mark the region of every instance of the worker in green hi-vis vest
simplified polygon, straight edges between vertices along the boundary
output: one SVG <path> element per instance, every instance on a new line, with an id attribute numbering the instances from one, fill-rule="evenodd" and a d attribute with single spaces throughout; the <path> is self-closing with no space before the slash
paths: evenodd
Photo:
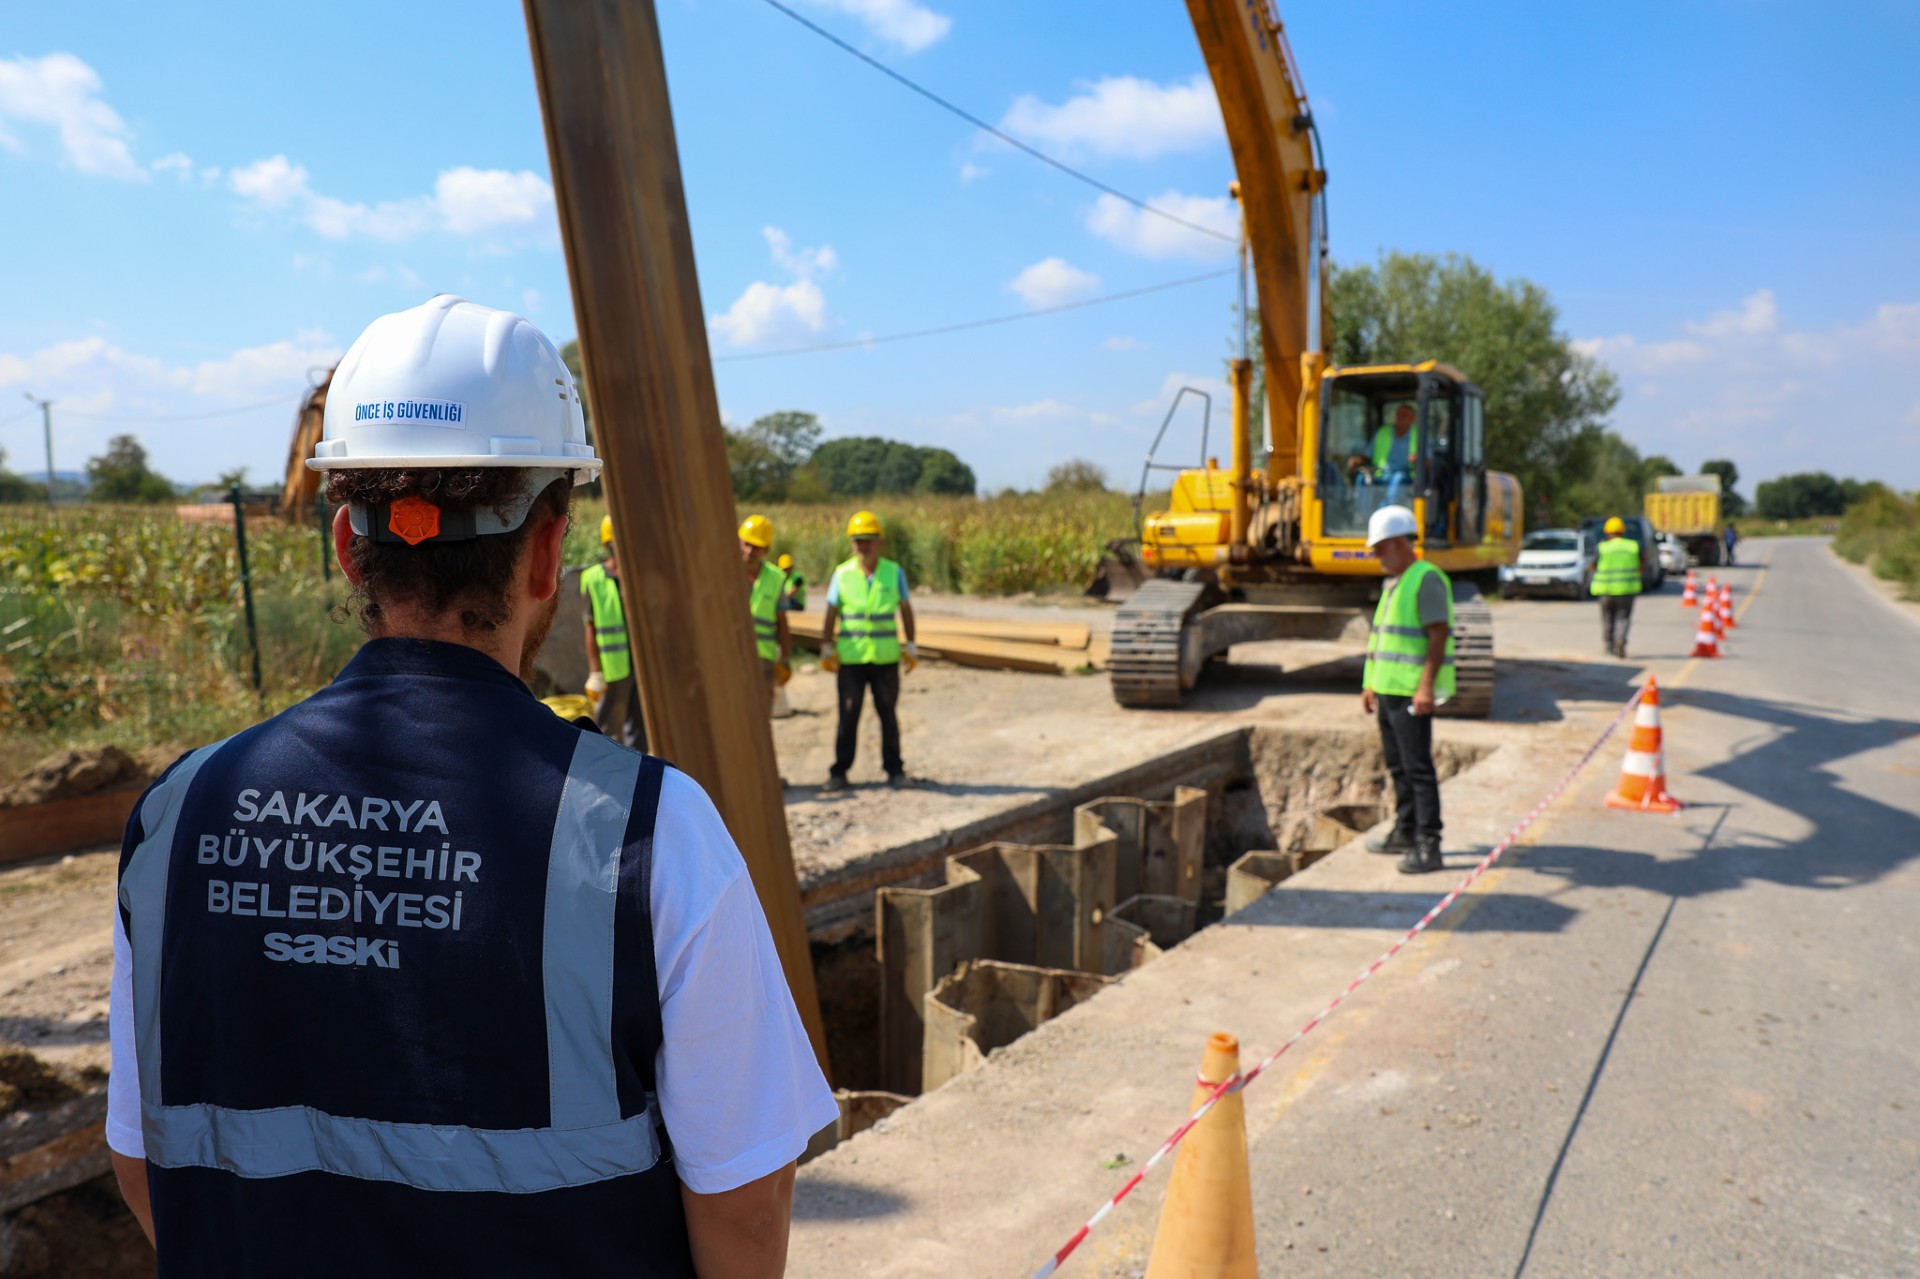
<path id="1" fill-rule="evenodd" d="M 786 584 L 785 574 L 768 561 L 768 552 L 774 536 L 773 526 L 766 516 L 752 513 L 740 524 L 737 535 L 749 586 L 749 609 L 754 624 L 756 646 L 771 705 L 776 690 L 791 678 L 790 654 L 791 642 L 787 612 L 783 606 Z"/>
<path id="2" fill-rule="evenodd" d="M 881 756 L 889 785 L 897 789 L 912 785 L 902 760 L 897 708 L 902 668 L 910 672 L 918 665 L 914 620 L 905 572 L 897 562 L 880 556 L 882 530 L 876 514 L 862 509 L 849 520 L 848 532 L 856 555 L 838 566 L 830 577 L 822 633 L 822 670 L 836 675 L 839 715 L 833 764 L 822 792 L 845 791 L 856 750 L 859 720 L 870 688 L 881 727 Z"/>
<path id="3" fill-rule="evenodd" d="M 603 734 L 635 750 L 645 750 L 645 730 L 632 667 L 626 616 L 622 598 L 610 516 L 604 516 L 599 527 L 604 563 L 587 568 L 580 576 L 580 589 L 591 605 L 585 623 L 585 639 L 589 670 L 585 693 L 595 705 L 594 722 Z"/>
<path id="4" fill-rule="evenodd" d="M 1620 516 L 1610 516 L 1604 524 L 1605 539 L 1599 545 L 1596 565 L 1589 591 L 1600 600 L 1604 646 L 1611 656 L 1625 660 L 1634 599 L 1642 590 L 1640 547 L 1636 541 L 1625 536 L 1625 522 Z"/>
<path id="5" fill-rule="evenodd" d="M 1363 711 L 1377 716 L 1384 759 L 1395 793 L 1396 819 L 1390 834 L 1367 842 L 1369 851 L 1404 854 L 1397 869 L 1409 875 L 1445 869 L 1441 852 L 1442 823 L 1438 779 L 1432 756 L 1432 722 L 1437 706 L 1453 697 L 1456 685 L 1452 587 L 1444 571 L 1417 557 L 1415 516 L 1406 506 L 1388 505 L 1372 513 L 1367 541 L 1387 576 L 1368 639 L 1362 698 Z"/>

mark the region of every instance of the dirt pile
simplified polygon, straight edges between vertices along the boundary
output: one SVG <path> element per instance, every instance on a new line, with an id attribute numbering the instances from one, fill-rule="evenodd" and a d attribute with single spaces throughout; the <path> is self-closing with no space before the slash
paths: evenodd
<path id="1" fill-rule="evenodd" d="M 22 1046 L 0 1043 L 0 1116 L 26 1107 L 41 1108 L 78 1097 L 83 1090 L 82 1085 Z"/>
<path id="2" fill-rule="evenodd" d="M 150 1279 L 156 1271 L 153 1252 L 121 1198 L 113 1176 L 107 1175 L 37 1202 L 0 1221 L 0 1274 L 19 1279 Z"/>

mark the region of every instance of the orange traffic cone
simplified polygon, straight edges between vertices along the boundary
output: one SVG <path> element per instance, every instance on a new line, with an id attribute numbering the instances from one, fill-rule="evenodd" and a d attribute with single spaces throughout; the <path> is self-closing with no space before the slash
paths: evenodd
<path id="1" fill-rule="evenodd" d="M 1723 584 L 1720 591 L 1718 605 L 1722 631 L 1731 631 L 1736 625 L 1732 603 L 1731 585 Z"/>
<path id="2" fill-rule="evenodd" d="M 1717 577 L 1710 575 L 1706 584 L 1703 598 L 1709 600 L 1717 596 L 1718 588 L 1718 582 Z"/>
<path id="3" fill-rule="evenodd" d="M 1721 656 L 1719 645 L 1719 636 L 1716 624 L 1716 610 L 1709 604 L 1701 608 L 1694 646 L 1689 656 L 1699 658 L 1717 658 Z"/>
<path id="4" fill-rule="evenodd" d="M 1684 590 L 1681 602 L 1683 606 L 1692 607 L 1698 607 L 1696 575 L 1694 570 L 1688 569 L 1685 580 Z"/>
<path id="5" fill-rule="evenodd" d="M 1243 1097 L 1237 1089 L 1223 1095 L 1180 1144 L 1164 1201 L 1145 1279 L 1258 1279 Z M 1217 1033 L 1209 1037 L 1189 1113 L 1203 1103 L 1219 1082 L 1233 1077 L 1238 1071 L 1238 1041 L 1233 1035 Z"/>
<path id="6" fill-rule="evenodd" d="M 1619 781 L 1614 791 L 1605 798 L 1606 807 L 1668 814 L 1684 806 L 1667 792 L 1657 683 L 1649 676 L 1644 694 L 1637 709 L 1631 738 Z"/>

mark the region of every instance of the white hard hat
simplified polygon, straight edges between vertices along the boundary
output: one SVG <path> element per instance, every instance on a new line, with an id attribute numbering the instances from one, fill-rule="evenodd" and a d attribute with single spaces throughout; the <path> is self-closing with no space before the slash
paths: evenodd
<path id="1" fill-rule="evenodd" d="M 1417 525 L 1412 511 L 1402 505 L 1388 505 L 1375 510 L 1368 521 L 1367 547 L 1371 548 L 1388 539 L 1403 536 L 1412 537 L 1417 535 Z"/>
<path id="2" fill-rule="evenodd" d="M 553 343 L 524 317 L 442 293 L 418 307 L 379 317 L 360 335 L 338 365 L 329 388 L 322 438 L 307 466 L 315 470 L 386 467 L 504 467 L 571 470 L 577 483 L 594 479 L 603 465 L 586 439 L 582 406 L 572 378 Z"/>

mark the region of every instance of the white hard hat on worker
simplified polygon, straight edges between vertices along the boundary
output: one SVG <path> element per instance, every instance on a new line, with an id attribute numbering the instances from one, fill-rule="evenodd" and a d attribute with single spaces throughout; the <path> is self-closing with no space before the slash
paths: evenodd
<path id="1" fill-rule="evenodd" d="M 1378 509 L 1370 516 L 1366 544 L 1370 549 L 1391 538 L 1404 536 L 1410 538 L 1417 535 L 1417 525 L 1412 511 L 1402 505 L 1388 505 Z"/>
<path id="2" fill-rule="evenodd" d="M 333 374 L 324 415 L 323 436 L 307 466 L 320 472 L 342 468 L 520 468 L 533 472 L 521 502 L 506 510 L 476 512 L 465 537 L 517 530 L 533 500 L 546 485 L 570 472 L 576 483 L 591 481 L 602 467 L 586 437 L 582 407 L 572 377 L 551 340 L 523 317 L 442 293 L 419 306 L 375 319 L 352 345 Z M 354 532 L 368 534 L 368 513 L 356 507 L 351 512 Z"/>

